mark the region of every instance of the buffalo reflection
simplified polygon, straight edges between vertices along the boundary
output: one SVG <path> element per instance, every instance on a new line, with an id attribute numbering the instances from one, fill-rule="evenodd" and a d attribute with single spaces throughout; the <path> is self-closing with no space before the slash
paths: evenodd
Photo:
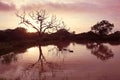
<path id="1" fill-rule="evenodd" d="M 90 49 L 92 54 L 96 56 L 98 58 L 104 61 L 105 60 L 107 60 L 113 57 L 114 55 L 111 49 L 109 49 L 109 47 L 101 43 L 89 43 L 86 45 L 87 49 Z"/>

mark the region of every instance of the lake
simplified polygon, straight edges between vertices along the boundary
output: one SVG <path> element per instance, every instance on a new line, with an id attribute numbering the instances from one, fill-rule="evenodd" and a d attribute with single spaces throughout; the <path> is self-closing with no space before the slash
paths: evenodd
<path id="1" fill-rule="evenodd" d="M 66 45 L 65 43 L 57 45 L 37 46 L 31 47 L 26 50 L 23 52 L 9 52 L 9 54 L 3 55 L 0 56 L 0 80 L 120 80 L 120 45 L 111 45 L 108 43 L 94 43 L 80 44 L 73 42 L 70 43 Z"/>

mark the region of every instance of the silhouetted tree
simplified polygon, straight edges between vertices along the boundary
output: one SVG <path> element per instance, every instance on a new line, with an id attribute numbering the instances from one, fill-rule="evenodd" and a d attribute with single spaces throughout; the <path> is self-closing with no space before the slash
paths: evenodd
<path id="1" fill-rule="evenodd" d="M 110 31 L 111 33 L 112 28 L 113 30 L 114 24 L 108 23 L 110 22 L 106 20 L 102 20 L 102 21 L 96 24 L 91 27 L 91 31 L 92 31 L 97 34 L 101 35 L 105 35 L 109 34 Z"/>
<path id="2" fill-rule="evenodd" d="M 33 28 L 38 32 L 39 36 L 39 41 L 42 37 L 42 34 L 47 33 L 52 33 L 57 31 L 61 29 L 65 29 L 66 26 L 65 25 L 63 21 L 61 20 L 57 20 L 56 16 L 52 16 L 51 18 L 47 17 L 46 11 L 44 10 L 39 10 L 31 12 L 28 14 L 27 15 L 24 11 L 24 13 L 20 15 L 21 14 L 16 13 L 16 16 L 20 18 L 21 20 L 20 24 L 26 24 L 24 25 L 29 26 Z M 30 21 L 30 17 L 31 18 L 33 21 Z M 26 15 L 30 16 L 27 18 Z M 36 22 L 34 24 L 33 20 L 34 21 Z"/>

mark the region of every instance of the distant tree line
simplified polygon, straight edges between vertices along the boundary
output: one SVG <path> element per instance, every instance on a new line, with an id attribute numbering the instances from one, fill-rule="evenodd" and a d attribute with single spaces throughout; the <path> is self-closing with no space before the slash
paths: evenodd
<path id="1" fill-rule="evenodd" d="M 114 41 L 120 42 L 120 31 L 117 31 L 113 33 L 111 32 L 114 27 L 114 24 L 113 24 L 106 20 L 103 20 L 99 22 L 91 27 L 91 30 L 89 32 L 77 34 L 76 37 L 78 40 L 93 41 L 109 42 L 116 42 Z"/>
<path id="2" fill-rule="evenodd" d="M 17 27 L 19 28 L 13 29 L 1 30 L 0 33 L 0 41 L 4 41 L 3 42 L 7 41 L 11 41 L 12 39 L 12 41 L 17 40 L 21 40 L 26 38 L 27 37 L 29 36 L 26 34 L 26 29 L 21 27 Z"/>
<path id="3" fill-rule="evenodd" d="M 38 34 L 39 36 L 38 32 L 32 32 L 34 33 L 28 32 L 27 31 L 25 28 L 21 27 L 18 27 L 14 29 L 1 30 L 0 33 L 0 42 L 4 42 L 17 41 L 33 40 L 38 40 L 37 36 L 38 37 L 39 37 Z M 48 41 L 59 40 L 63 40 L 68 39 L 69 36 L 69 39 L 71 35 L 72 37 L 72 33 L 70 33 L 65 29 L 61 29 L 57 31 L 57 32 L 49 34 L 47 33 L 40 34 L 43 35 L 44 35 L 41 40 L 44 41 Z"/>
<path id="4" fill-rule="evenodd" d="M 102 20 L 102 21 L 98 23 L 93 26 L 92 26 L 90 31 L 84 33 L 76 34 L 68 32 L 69 31 L 65 29 L 61 29 L 56 32 L 50 34 L 46 33 L 42 33 L 41 35 L 44 35 L 41 40 L 41 41 L 45 42 L 54 41 L 62 41 L 66 40 L 79 41 L 103 41 L 101 42 L 107 41 L 105 42 L 109 41 L 114 42 L 112 41 L 116 42 L 114 41 L 120 42 L 120 31 L 117 31 L 113 33 L 110 33 L 112 30 L 114 26 L 114 25 L 105 20 Z M 4 42 L 17 41 L 22 41 L 31 40 L 36 41 L 39 39 L 36 37 L 39 37 L 38 34 L 39 36 L 38 32 L 33 32 L 35 33 L 26 32 L 28 31 L 24 28 L 22 27 L 18 27 L 14 29 L 1 30 L 0 33 L 0 42 Z"/>

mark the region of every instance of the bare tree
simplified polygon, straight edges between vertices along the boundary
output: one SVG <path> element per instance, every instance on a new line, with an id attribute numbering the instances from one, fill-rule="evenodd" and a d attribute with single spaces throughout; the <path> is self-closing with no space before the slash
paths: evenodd
<path id="1" fill-rule="evenodd" d="M 21 20 L 20 24 L 25 24 L 25 25 L 33 28 L 38 32 L 39 36 L 40 39 L 42 35 L 43 34 L 47 32 L 48 33 L 52 33 L 57 31 L 61 29 L 65 29 L 66 27 L 64 23 L 64 21 L 60 20 L 57 19 L 56 16 L 52 16 L 51 18 L 47 17 L 47 14 L 45 10 L 39 10 L 31 12 L 27 14 L 26 13 L 24 10 L 23 14 L 19 14 L 17 11 L 16 16 L 20 18 Z M 35 20 L 35 25 L 34 23 L 30 21 L 30 17 L 34 22 Z"/>

